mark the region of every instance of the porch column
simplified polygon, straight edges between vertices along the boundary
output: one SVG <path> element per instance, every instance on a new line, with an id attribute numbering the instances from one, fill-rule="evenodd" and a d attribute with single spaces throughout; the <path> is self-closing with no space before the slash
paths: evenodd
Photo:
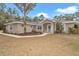
<path id="1" fill-rule="evenodd" d="M 42 27 L 41 31 L 43 32 L 43 28 L 44 30 L 43 25 L 42 23 L 41 27 Z"/>
<path id="2" fill-rule="evenodd" d="M 65 23 L 64 25 L 64 32 L 67 33 L 68 33 L 67 28 Z"/>
<path id="3" fill-rule="evenodd" d="M 51 33 L 54 33 L 54 25 L 55 24 L 51 23 Z"/>
<path id="4" fill-rule="evenodd" d="M 54 31 L 56 31 L 56 21 L 54 24 Z"/>

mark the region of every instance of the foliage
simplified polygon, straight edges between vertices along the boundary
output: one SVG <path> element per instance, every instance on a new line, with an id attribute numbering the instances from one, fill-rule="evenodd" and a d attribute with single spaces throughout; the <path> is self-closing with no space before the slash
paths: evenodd
<path id="1" fill-rule="evenodd" d="M 69 33 L 77 34 L 78 32 L 79 31 L 75 28 L 69 28 Z"/>
<path id="2" fill-rule="evenodd" d="M 64 20 L 70 21 L 68 20 L 73 21 L 74 17 L 74 15 L 72 14 L 66 14 L 62 17 L 66 19 Z"/>
<path id="3" fill-rule="evenodd" d="M 79 24 L 75 24 L 74 27 L 74 28 L 78 29 L 79 28 Z"/>
<path id="4" fill-rule="evenodd" d="M 36 5 L 35 3 L 15 3 L 15 4 L 20 11 L 24 14 L 25 12 L 26 16 L 31 10 L 33 10 Z"/>
<path id="5" fill-rule="evenodd" d="M 35 16 L 33 19 L 33 21 L 37 22 L 40 21 L 44 20 L 45 17 L 42 15 L 38 16 Z"/>
<path id="6" fill-rule="evenodd" d="M 73 21 L 74 17 L 74 15 L 72 14 L 63 14 L 65 15 L 54 16 L 55 21 L 56 20 L 63 21 Z"/>
<path id="7" fill-rule="evenodd" d="M 17 14 L 17 10 L 16 9 L 12 9 L 9 7 L 7 7 L 7 5 L 3 3 L 0 3 L 0 29 L 2 30 L 3 29 L 3 25 L 7 22 L 11 22 L 12 21 L 16 18 Z"/>
<path id="8" fill-rule="evenodd" d="M 7 8 L 7 11 L 8 15 L 14 16 L 17 15 L 17 10 L 15 9 Z"/>
<path id="9" fill-rule="evenodd" d="M 0 30 L 4 29 L 3 28 L 3 23 L 6 21 L 4 19 L 6 18 L 4 16 L 7 14 L 3 11 L 5 11 L 5 6 L 6 8 L 5 4 L 1 3 L 0 4 Z"/>
<path id="10" fill-rule="evenodd" d="M 26 21 L 31 21 L 31 17 L 27 16 L 25 18 Z"/>
<path id="11" fill-rule="evenodd" d="M 69 33 L 75 34 L 79 34 L 79 24 L 75 24 L 74 27 L 70 28 L 69 29 Z"/>
<path id="12" fill-rule="evenodd" d="M 24 24 L 24 33 L 26 33 L 26 17 L 28 13 L 32 10 L 33 10 L 36 5 L 35 3 L 15 3 L 15 4 L 20 11 L 22 12 L 23 16 L 24 20 L 23 18 Z"/>
<path id="13" fill-rule="evenodd" d="M 38 17 L 39 19 L 39 21 L 45 20 L 43 19 L 45 18 L 42 14 Z"/>
<path id="14" fill-rule="evenodd" d="M 35 22 L 39 21 L 39 18 L 36 16 L 35 16 L 32 21 L 36 21 Z"/>
<path id="15" fill-rule="evenodd" d="M 61 22 L 57 22 L 56 25 L 56 33 L 62 33 L 63 29 L 63 26 Z"/>

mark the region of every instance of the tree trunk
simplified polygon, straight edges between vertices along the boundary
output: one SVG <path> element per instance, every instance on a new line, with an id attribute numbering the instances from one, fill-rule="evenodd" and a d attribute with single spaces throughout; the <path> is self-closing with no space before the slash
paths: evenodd
<path id="1" fill-rule="evenodd" d="M 26 14 L 24 12 L 24 33 L 26 33 L 26 19 L 25 21 Z"/>

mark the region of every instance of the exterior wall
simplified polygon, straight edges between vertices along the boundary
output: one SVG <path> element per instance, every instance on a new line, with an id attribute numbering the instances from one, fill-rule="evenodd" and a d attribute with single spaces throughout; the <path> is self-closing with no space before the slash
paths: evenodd
<path id="1" fill-rule="evenodd" d="M 9 34 L 11 32 L 10 27 L 12 25 L 6 25 L 6 30 Z"/>
<path id="2" fill-rule="evenodd" d="M 54 22 L 54 33 L 56 30 L 56 22 Z"/>
<path id="3" fill-rule="evenodd" d="M 9 30 L 11 30 L 11 33 L 16 33 L 17 32 L 16 29 L 18 29 L 16 24 L 14 24 L 9 27 L 11 27 L 13 28 Z"/>
<path id="4" fill-rule="evenodd" d="M 54 33 L 56 30 L 56 25 L 57 24 L 53 23 L 51 25 L 51 33 Z"/>
<path id="5" fill-rule="evenodd" d="M 32 28 L 31 25 L 26 25 L 26 32 L 32 32 Z"/>
<path id="6" fill-rule="evenodd" d="M 24 33 L 24 26 L 23 28 L 22 24 L 9 24 L 7 25 L 6 26 L 6 30 L 8 33 L 19 34 Z"/>
<path id="7" fill-rule="evenodd" d="M 32 32 L 32 30 L 34 30 L 38 32 L 42 32 L 42 26 L 43 25 L 37 25 L 39 24 L 35 25 L 26 25 L 26 32 Z M 41 28 L 41 29 L 37 28 L 40 26 Z"/>
<path id="8" fill-rule="evenodd" d="M 41 32 L 43 32 L 43 24 L 40 26 L 42 27 Z"/>
<path id="9" fill-rule="evenodd" d="M 17 34 L 18 33 L 19 34 L 24 33 L 24 28 L 22 24 L 17 24 L 17 28 L 15 28 Z M 15 25 L 15 27 L 16 27 L 16 26 Z"/>
<path id="10" fill-rule="evenodd" d="M 8 25 L 6 26 L 6 29 L 8 33 L 15 33 L 14 29 L 15 27 L 13 25 Z M 17 27 L 16 28 L 17 28 Z"/>
<path id="11" fill-rule="evenodd" d="M 64 26 L 64 32 L 67 33 L 68 33 L 68 29 L 74 27 L 74 23 L 65 23 Z"/>

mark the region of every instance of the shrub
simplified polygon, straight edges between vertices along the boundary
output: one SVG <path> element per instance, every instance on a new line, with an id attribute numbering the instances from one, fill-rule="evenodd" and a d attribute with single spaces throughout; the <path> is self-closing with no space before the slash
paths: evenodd
<path id="1" fill-rule="evenodd" d="M 34 29 L 33 28 L 32 33 L 37 33 L 42 34 L 42 32 L 38 31 Z"/>
<path id="2" fill-rule="evenodd" d="M 79 28 L 77 24 L 75 24 L 74 27 L 70 28 L 69 29 L 69 33 L 75 34 L 79 34 Z"/>
<path id="3" fill-rule="evenodd" d="M 38 32 L 34 29 L 32 29 L 32 32 L 34 33 Z"/>
<path id="4" fill-rule="evenodd" d="M 74 28 L 79 29 L 79 24 L 75 24 L 74 27 Z"/>
<path id="5" fill-rule="evenodd" d="M 63 26 L 61 22 L 57 22 L 56 25 L 56 33 L 62 33 L 63 29 Z"/>
<path id="6" fill-rule="evenodd" d="M 78 34 L 78 29 L 74 28 L 69 28 L 69 33 Z"/>

